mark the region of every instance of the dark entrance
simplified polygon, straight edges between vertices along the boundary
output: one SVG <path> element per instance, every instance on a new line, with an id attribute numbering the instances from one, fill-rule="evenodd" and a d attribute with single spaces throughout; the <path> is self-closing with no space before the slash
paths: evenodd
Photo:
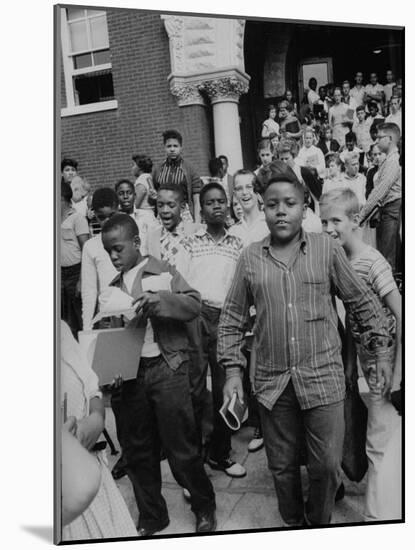
<path id="1" fill-rule="evenodd" d="M 388 29 L 363 26 L 359 27 L 340 25 L 329 25 L 247 20 L 245 31 L 245 71 L 251 76 L 250 91 L 240 99 L 241 130 L 244 166 L 253 168 L 256 164 L 256 144 L 260 134 L 261 124 L 265 117 L 267 105 L 280 101 L 287 88 L 293 91 L 297 99 L 297 103 L 301 103 L 302 90 L 299 79 L 301 65 L 308 60 L 317 63 L 321 60 L 330 59 L 332 64 L 332 76 L 334 84 L 340 84 L 347 78 L 354 86 L 354 76 L 357 71 L 362 71 L 367 84 L 370 72 L 378 72 L 379 82 L 384 83 L 386 70 L 392 69 L 397 77 L 403 77 L 403 53 L 404 31 L 396 28 Z"/>

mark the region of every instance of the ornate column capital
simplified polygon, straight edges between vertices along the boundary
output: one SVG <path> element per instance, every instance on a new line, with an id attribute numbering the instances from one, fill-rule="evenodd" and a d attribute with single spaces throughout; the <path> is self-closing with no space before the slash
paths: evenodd
<path id="1" fill-rule="evenodd" d="M 199 105 L 205 105 L 205 102 L 199 91 L 198 85 L 196 83 L 185 81 L 185 79 L 179 79 L 173 77 L 170 82 L 170 90 L 173 96 L 175 96 L 178 102 L 179 107 L 198 104 Z"/>
<path id="2" fill-rule="evenodd" d="M 198 90 L 207 94 L 212 104 L 225 101 L 238 103 L 241 95 L 247 93 L 249 88 L 249 77 L 239 72 L 234 71 L 230 74 L 217 76 L 212 78 L 206 79 L 199 83 Z"/>

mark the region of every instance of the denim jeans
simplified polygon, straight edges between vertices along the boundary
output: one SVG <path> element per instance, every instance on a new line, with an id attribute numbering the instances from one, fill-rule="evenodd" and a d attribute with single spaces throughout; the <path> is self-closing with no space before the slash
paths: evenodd
<path id="1" fill-rule="evenodd" d="M 217 336 L 219 319 L 221 310 L 202 303 L 201 318 L 201 330 L 203 357 L 203 369 L 207 369 L 208 363 L 210 367 L 212 386 L 213 416 L 213 430 L 210 437 L 209 452 L 209 457 L 216 461 L 221 461 L 229 457 L 231 450 L 231 437 L 232 433 L 231 429 L 227 426 L 219 412 L 223 402 L 223 388 L 226 380 L 225 371 L 219 365 L 217 359 Z"/>
<path id="2" fill-rule="evenodd" d="M 205 471 L 202 459 L 198 452 L 198 442 L 189 388 L 188 363 L 183 363 L 175 372 L 170 368 L 161 356 L 154 358 L 146 358 L 141 360 L 136 380 L 122 386 L 121 398 L 122 438 L 121 443 L 126 462 L 126 469 L 133 486 L 139 512 L 139 527 L 154 528 L 167 521 L 168 513 L 165 501 L 161 493 L 160 451 L 162 447 L 167 457 L 173 476 L 180 485 L 190 491 L 192 512 L 203 512 L 215 509 L 215 497 L 212 485 Z"/>
<path id="3" fill-rule="evenodd" d="M 342 401 L 301 411 L 291 380 L 271 411 L 259 404 L 260 415 L 269 469 L 273 476 L 281 515 L 286 525 L 301 525 L 304 518 L 304 506 L 300 470 L 302 442 L 304 438 L 307 452 L 307 467 L 309 478 L 309 493 L 305 513 L 308 522 L 312 525 L 324 525 L 330 523 L 336 492 L 340 483 L 342 453 L 344 434 L 344 409 Z"/>
<path id="4" fill-rule="evenodd" d="M 401 199 L 398 199 L 383 206 L 380 210 L 380 221 L 376 231 L 376 235 L 377 247 L 379 251 L 391 265 L 394 275 L 397 270 L 397 262 L 399 255 L 401 243 L 400 244 L 399 230 L 401 219 Z"/>

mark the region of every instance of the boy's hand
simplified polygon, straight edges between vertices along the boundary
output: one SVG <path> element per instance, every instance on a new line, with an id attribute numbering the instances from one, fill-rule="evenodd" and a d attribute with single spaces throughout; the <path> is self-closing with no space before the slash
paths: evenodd
<path id="1" fill-rule="evenodd" d="M 93 412 L 87 417 L 83 419 L 78 422 L 78 427 L 76 435 L 82 446 L 86 448 L 87 450 L 91 450 L 97 441 L 104 428 L 104 421 L 101 415 L 95 412 Z"/>
<path id="2" fill-rule="evenodd" d="M 383 358 L 381 357 L 376 359 L 376 372 L 377 386 L 378 388 L 382 387 L 382 382 L 384 382 L 382 390 L 382 395 L 385 396 L 389 394 L 391 389 L 392 381 L 392 369 L 389 361 L 387 357 Z"/>
<path id="3" fill-rule="evenodd" d="M 145 316 L 157 315 L 160 309 L 160 295 L 156 292 L 152 292 L 148 291 L 143 293 L 139 295 L 133 303 L 133 306 L 136 306 L 136 312 L 138 315 L 141 311 Z"/>
<path id="4" fill-rule="evenodd" d="M 237 375 L 226 380 L 223 390 L 223 403 L 229 402 L 232 397 L 233 393 L 236 392 L 239 399 L 242 404 L 244 403 L 243 396 L 243 389 L 241 377 Z"/>

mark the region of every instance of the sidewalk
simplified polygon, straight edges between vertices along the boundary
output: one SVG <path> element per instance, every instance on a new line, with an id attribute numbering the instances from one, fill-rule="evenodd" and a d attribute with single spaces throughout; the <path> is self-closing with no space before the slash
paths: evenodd
<path id="1" fill-rule="evenodd" d="M 267 467 L 266 457 L 264 448 L 255 453 L 248 453 L 247 446 L 254 428 L 244 427 L 232 439 L 233 454 L 232 458 L 244 465 L 247 471 L 246 477 L 238 479 L 228 477 L 225 473 L 213 470 L 206 464 L 206 470 L 214 486 L 217 506 L 217 531 L 225 531 L 249 529 L 276 528 L 284 527 L 279 511 L 272 476 Z M 167 503 L 171 524 L 159 534 L 174 534 L 193 533 L 195 528 L 195 518 L 190 509 L 190 504 L 184 499 L 182 488 L 175 482 L 166 460 L 161 462 L 163 485 L 163 495 Z M 363 501 L 365 489 L 365 479 L 359 483 L 354 483 L 345 478 L 345 498 L 336 504 L 333 516 L 333 523 L 363 522 Z M 138 513 L 131 484 L 126 475 L 117 484 L 127 504 L 133 519 L 137 523 Z M 116 439 L 113 413 L 111 409 L 106 407 L 106 427 L 117 448 L 120 448 Z M 108 450 L 109 467 L 112 467 L 120 455 L 111 456 Z M 303 486 L 306 491 L 307 475 L 303 468 Z"/>

